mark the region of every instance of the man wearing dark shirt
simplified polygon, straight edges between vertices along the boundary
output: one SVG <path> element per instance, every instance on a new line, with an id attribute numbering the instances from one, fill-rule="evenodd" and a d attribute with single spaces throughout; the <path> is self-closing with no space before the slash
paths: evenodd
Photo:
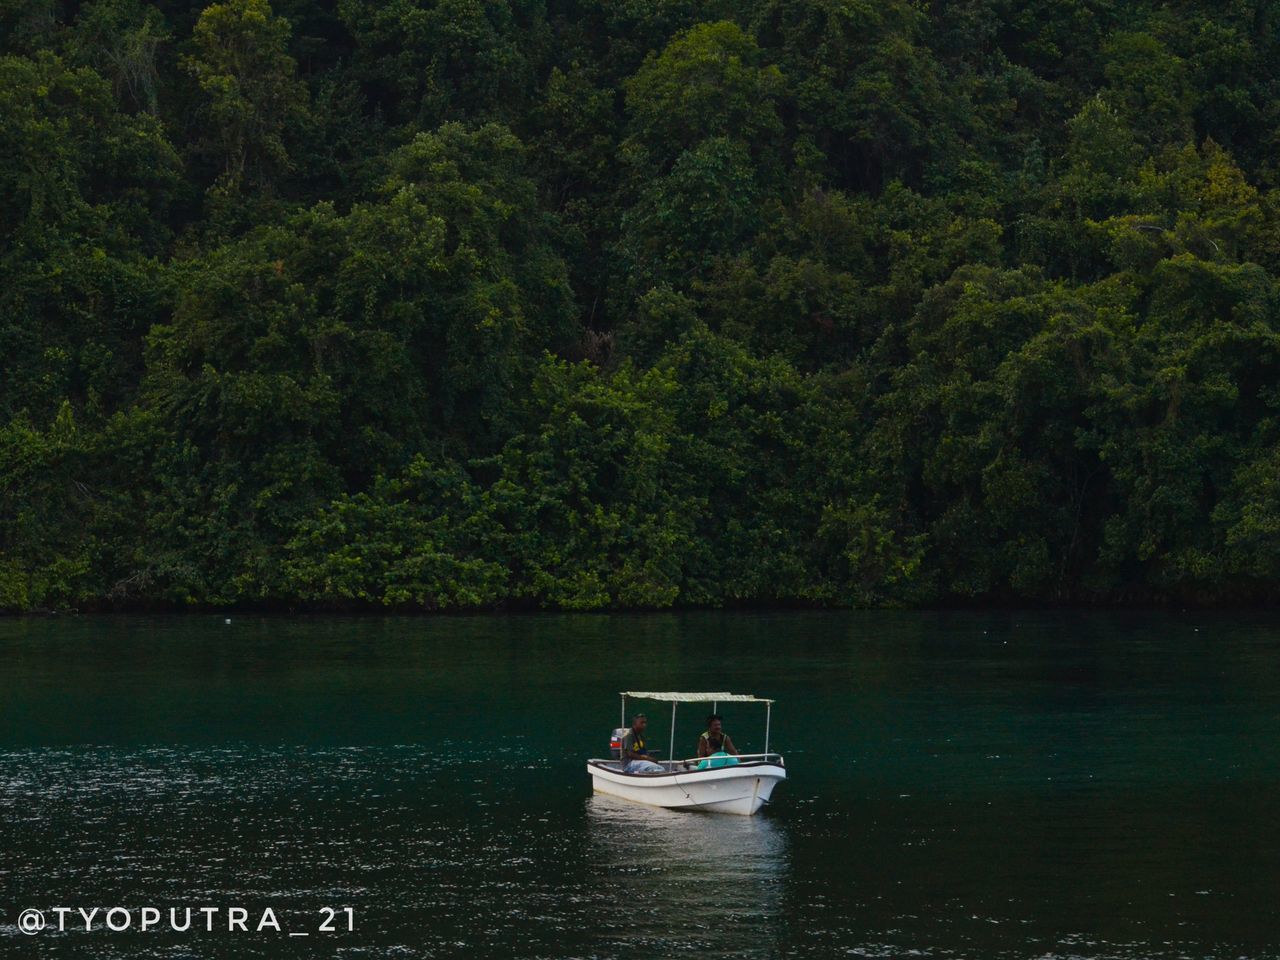
<path id="1" fill-rule="evenodd" d="M 645 738 L 645 732 L 647 728 L 647 717 L 643 714 L 635 714 L 632 725 L 621 741 L 621 759 L 624 773 L 646 773 L 665 772 L 661 766 L 649 759 Z"/>

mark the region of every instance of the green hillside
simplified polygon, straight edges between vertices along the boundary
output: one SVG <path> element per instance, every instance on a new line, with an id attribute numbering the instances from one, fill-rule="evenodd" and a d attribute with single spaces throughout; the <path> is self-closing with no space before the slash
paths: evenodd
<path id="1" fill-rule="evenodd" d="M 1233 602 L 1274 600 L 1280 590 L 1280 2 L 776 0 L 231 0 L 203 8 L 178 2 L 0 0 L 0 610 L 249 604 L 453 609 L 503 606 L 581 609 L 758 603 L 912 605 L 946 602 Z"/>

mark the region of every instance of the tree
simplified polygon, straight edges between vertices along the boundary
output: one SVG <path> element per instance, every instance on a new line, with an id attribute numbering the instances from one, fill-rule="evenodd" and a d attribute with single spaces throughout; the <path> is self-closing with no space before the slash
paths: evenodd
<path id="1" fill-rule="evenodd" d="M 1171 144 L 1178 146 L 1193 137 L 1192 119 L 1195 103 L 1185 63 L 1156 38 L 1146 33 L 1124 32 L 1112 36 L 1103 47 L 1106 64 L 1104 71 L 1109 87 L 1107 96 L 1117 107 L 1129 125 L 1147 145 Z"/>
<path id="2" fill-rule="evenodd" d="M 157 58 L 160 47 L 172 39 L 161 13 L 153 7 L 144 6 L 139 0 L 98 0 L 85 6 L 77 17 L 70 46 L 77 56 L 111 80 L 116 97 L 134 109 L 155 114 L 159 112 L 160 79 Z"/>
<path id="3" fill-rule="evenodd" d="M 357 43 L 352 66 L 370 101 L 394 122 L 412 124 L 418 129 L 429 129 L 445 121 L 472 119 L 510 122 L 518 118 L 514 107 L 525 102 L 523 94 L 534 82 L 526 48 L 518 42 L 522 29 L 525 40 L 539 36 L 540 5 L 503 1 L 484 3 L 468 0 L 393 0 L 383 3 L 368 3 L 361 0 L 339 0 L 338 11 Z"/>
<path id="4" fill-rule="evenodd" d="M 500 554 L 501 532 L 475 485 L 456 464 L 435 465 L 418 455 L 395 480 L 380 476 L 369 493 L 344 494 L 301 522 L 288 546 L 290 554 L 285 563 L 286 591 L 306 601 L 330 604 L 353 601 L 393 606 L 410 606 L 432 610 L 490 606 L 503 601 L 510 587 L 506 568 L 493 556 Z"/>
<path id="5" fill-rule="evenodd" d="M 187 570 L 175 561 L 164 564 L 183 579 L 173 587 L 177 598 L 227 602 L 281 589 L 278 552 L 300 522 L 347 491 L 393 474 L 425 448 L 481 452 L 497 448 L 509 427 L 517 393 L 540 350 L 561 344 L 574 314 L 563 265 L 550 249 L 536 210 L 536 188 L 522 173 L 523 147 L 509 132 L 495 126 L 472 131 L 449 125 L 433 135 L 421 135 L 390 158 L 391 172 L 377 197 L 343 215 L 325 203 L 218 247 L 182 267 L 173 321 L 152 327 L 144 405 L 159 416 L 167 431 L 155 471 L 160 485 L 149 508 L 157 552 L 181 556 L 187 540 L 218 546 Z"/>
<path id="6" fill-rule="evenodd" d="M 626 85 L 631 142 L 643 147 L 656 170 L 665 172 L 676 158 L 709 139 L 732 139 L 757 152 L 782 134 L 776 103 L 783 89 L 783 77 L 775 66 L 763 65 L 763 56 L 755 41 L 732 22 L 702 23 L 678 35 L 656 56 L 650 56 Z"/>
<path id="7" fill-rule="evenodd" d="M 267 0 L 229 0 L 205 7 L 192 34 L 193 53 L 183 60 L 203 93 L 209 133 L 201 142 L 221 168 L 217 180 L 218 190 L 233 195 L 243 187 L 266 188 L 291 165 L 285 137 L 306 109 L 306 89 L 295 77 L 295 61 L 286 52 L 290 31 L 289 22 L 273 14 Z"/>
<path id="8" fill-rule="evenodd" d="M 157 260 L 171 238 L 164 222 L 178 179 L 178 160 L 155 117 L 122 113 L 106 80 L 88 68 L 71 66 L 49 53 L 34 58 L 0 57 L 0 153 L 8 159 L 0 167 L 0 418 L 6 420 L 24 409 L 39 422 L 53 416 L 64 400 L 103 410 L 125 402 L 137 384 L 141 336 L 165 308 L 166 282 Z"/>
<path id="9" fill-rule="evenodd" d="M 569 364 L 548 359 L 533 382 L 528 426 L 509 441 L 493 465 L 501 472 L 487 495 L 495 515 L 508 531 L 506 545 L 518 593 L 544 605 L 570 609 L 671 606 L 681 595 L 682 566 L 690 548 L 691 506 L 681 500 L 679 470 L 673 462 L 672 412 L 666 399 L 676 385 L 659 370 L 638 374 L 625 367 L 607 378 L 586 363 Z"/>
<path id="10" fill-rule="evenodd" d="M 631 296 L 637 296 L 659 284 L 686 285 L 697 278 L 706 276 L 717 260 L 742 246 L 763 224 L 766 210 L 762 210 L 755 170 L 747 151 L 732 139 L 709 139 L 681 155 L 668 175 L 653 181 L 623 217 L 616 255 L 622 275 L 620 286 Z"/>
<path id="11" fill-rule="evenodd" d="M 756 36 L 788 79 L 789 92 L 795 103 L 797 131 L 821 154 L 838 187 L 877 189 L 892 179 L 918 179 L 932 143 L 947 125 L 932 125 L 946 97 L 931 53 L 919 43 L 923 20 L 915 6 L 903 0 L 876 3 L 857 0 L 768 0 L 758 5 L 753 19 Z"/>

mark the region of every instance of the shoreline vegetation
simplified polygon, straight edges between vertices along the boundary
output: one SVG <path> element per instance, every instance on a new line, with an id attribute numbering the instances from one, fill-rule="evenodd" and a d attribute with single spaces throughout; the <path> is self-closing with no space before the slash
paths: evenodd
<path id="1" fill-rule="evenodd" d="M 506 601 L 487 607 L 434 608 L 414 602 L 392 605 L 382 601 L 351 600 L 301 603 L 274 600 L 220 605 L 149 601 L 88 604 L 82 607 L 0 609 L 0 622 L 36 621 L 48 619 L 177 618 L 224 617 L 235 621 L 283 618 L 347 619 L 410 618 L 528 618 L 583 615 L 606 618 L 612 616 L 658 618 L 668 615 L 817 615 L 866 612 L 870 614 L 1001 615 L 1033 617 L 1040 614 L 1173 616 L 1190 615 L 1207 618 L 1255 613 L 1270 615 L 1279 605 L 1270 601 L 1225 602 L 1219 598 L 1175 601 L 1166 598 L 1133 600 L 1119 599 L 1087 603 L 1073 600 L 1034 602 L 1016 599 L 998 600 L 982 597 L 962 600 L 951 599 L 910 606 L 881 604 L 875 607 L 808 602 L 745 601 L 698 606 L 677 603 L 666 606 L 599 606 L 577 609 L 551 607 L 533 600 Z"/>
<path id="2" fill-rule="evenodd" d="M 0 2 L 0 611 L 207 610 L 463 610 L 1271 604 L 1280 591 L 1280 3 L 840 0 L 491 0 Z"/>

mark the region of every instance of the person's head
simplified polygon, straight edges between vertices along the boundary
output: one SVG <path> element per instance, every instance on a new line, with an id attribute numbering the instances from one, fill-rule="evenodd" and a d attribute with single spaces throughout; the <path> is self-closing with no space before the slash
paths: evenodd
<path id="1" fill-rule="evenodd" d="M 707 732 L 713 735 L 718 735 L 722 732 L 723 724 L 721 715 L 714 713 L 707 716 Z"/>
<path id="2" fill-rule="evenodd" d="M 638 733 L 643 733 L 647 726 L 647 716 L 643 713 L 638 713 L 633 716 L 632 725 L 632 729 Z"/>

